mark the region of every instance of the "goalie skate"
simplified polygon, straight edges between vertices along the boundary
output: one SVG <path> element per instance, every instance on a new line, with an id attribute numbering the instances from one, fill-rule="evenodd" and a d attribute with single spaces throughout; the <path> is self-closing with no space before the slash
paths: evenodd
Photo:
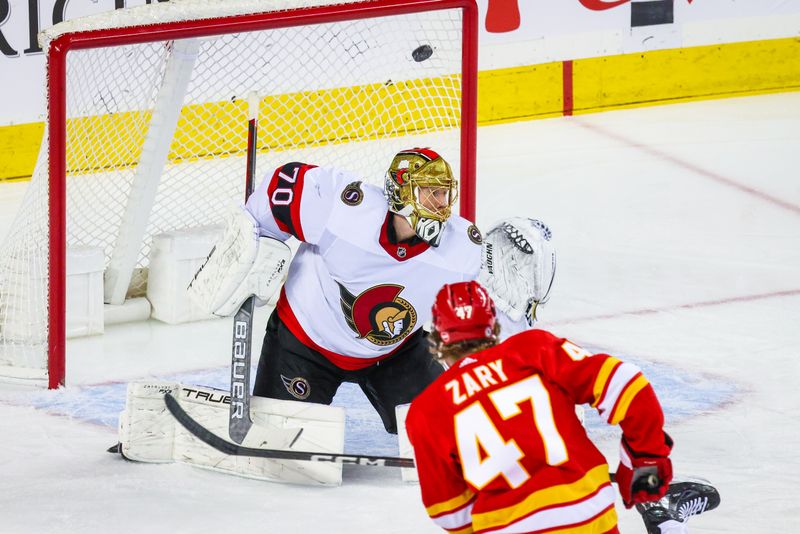
<path id="1" fill-rule="evenodd" d="M 669 531 L 670 522 L 685 523 L 691 517 L 716 508 L 720 503 L 720 496 L 717 490 L 708 481 L 701 479 L 675 480 L 670 486 L 665 496 L 657 501 L 636 504 L 636 509 L 642 515 L 648 534 L 661 534 Z"/>

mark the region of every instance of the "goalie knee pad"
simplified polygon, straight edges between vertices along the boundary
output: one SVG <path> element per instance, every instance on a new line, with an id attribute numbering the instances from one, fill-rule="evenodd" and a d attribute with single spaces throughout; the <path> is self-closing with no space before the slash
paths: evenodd
<path id="1" fill-rule="evenodd" d="M 120 415 L 119 438 L 123 455 L 130 460 L 155 463 L 180 462 L 208 469 L 250 478 L 279 482 L 330 486 L 342 484 L 342 464 L 227 455 L 200 441 L 181 426 L 166 408 L 164 397 L 169 392 L 190 416 L 214 434 L 228 439 L 229 393 L 225 391 L 173 383 L 129 383 L 125 412 Z M 254 423 L 242 444 L 247 447 L 335 453 L 342 453 L 344 446 L 344 409 L 325 405 L 252 397 L 251 402 L 251 415 Z"/>
<path id="2" fill-rule="evenodd" d="M 206 260 L 195 275 L 188 289 L 189 296 L 205 311 L 222 317 L 232 315 L 250 295 L 255 295 L 259 305 L 264 304 L 281 286 L 286 276 L 291 257 L 291 252 L 288 246 L 281 241 L 267 237 L 260 237 L 256 221 L 249 212 L 242 208 L 237 208 L 229 217 L 223 237 L 217 242 Z"/>

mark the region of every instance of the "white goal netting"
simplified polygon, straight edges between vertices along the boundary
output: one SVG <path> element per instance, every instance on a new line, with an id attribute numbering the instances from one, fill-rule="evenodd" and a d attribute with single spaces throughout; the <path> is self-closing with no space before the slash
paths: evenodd
<path id="1" fill-rule="evenodd" d="M 219 35 L 169 39 L 137 44 L 116 44 L 112 37 L 95 48 L 71 50 L 66 56 L 66 138 L 62 140 L 66 153 L 66 176 L 62 178 L 48 174 L 48 136 L 59 129 L 48 124 L 35 172 L 12 230 L 0 246 L 0 376 L 40 378 L 47 373 L 50 273 L 48 269 L 50 231 L 61 223 L 52 219 L 47 181 L 66 179 L 66 247 L 99 247 L 105 256 L 105 302 L 119 304 L 124 298 L 143 294 L 153 236 L 167 231 L 220 224 L 227 208 L 243 200 L 247 130 L 247 95 L 255 90 L 259 98 L 259 135 L 256 181 L 281 163 L 298 161 L 349 168 L 368 182 L 381 184 L 392 155 L 401 149 L 421 145 L 439 149 L 458 174 L 461 154 L 462 9 L 439 10 L 251 31 L 226 31 Z M 185 0 L 124 10 L 57 25 L 42 36 L 44 46 L 72 32 L 101 30 L 111 36 L 129 26 L 167 23 L 177 29 L 195 19 L 212 17 L 208 25 L 218 28 L 228 19 L 265 9 L 294 9 L 298 5 L 255 2 Z"/>

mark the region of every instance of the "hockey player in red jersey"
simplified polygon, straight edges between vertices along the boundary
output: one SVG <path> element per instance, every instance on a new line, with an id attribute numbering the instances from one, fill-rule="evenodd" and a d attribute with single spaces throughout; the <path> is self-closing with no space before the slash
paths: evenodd
<path id="1" fill-rule="evenodd" d="M 625 507 L 657 500 L 666 494 L 673 473 L 669 456 L 673 442 L 663 430 L 664 416 L 651 385 L 636 367 L 605 354 L 591 354 L 567 340 L 541 330 L 528 330 L 499 343 L 495 307 L 486 290 L 475 281 L 444 286 L 434 301 L 432 338 L 438 358 L 450 368 L 412 402 L 405 425 L 414 449 L 424 505 L 436 524 L 451 532 L 555 532 L 567 528 L 576 533 L 618 532 L 614 504 L 615 496 L 605 458 L 590 441 L 574 410 L 575 404 L 590 403 L 608 423 L 622 427 L 620 462 L 615 478 Z M 646 522 L 649 532 L 682 531 L 686 524 L 673 520 L 661 527 Z"/>

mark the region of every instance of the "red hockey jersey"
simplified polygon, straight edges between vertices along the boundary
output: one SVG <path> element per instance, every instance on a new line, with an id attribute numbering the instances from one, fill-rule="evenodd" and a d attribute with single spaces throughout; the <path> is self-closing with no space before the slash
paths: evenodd
<path id="1" fill-rule="evenodd" d="M 591 403 L 609 424 L 620 424 L 630 447 L 639 454 L 666 455 L 670 452 L 663 439 L 663 413 L 651 385 L 636 366 L 604 354 L 593 355 L 568 341 L 541 330 L 530 330 L 511 337 L 497 346 L 459 360 L 412 402 L 406 421 L 407 432 L 414 449 L 424 505 L 432 519 L 441 527 L 453 533 L 489 532 L 495 533 L 548 532 L 570 527 L 569 533 L 596 533 L 617 532 L 617 516 L 614 508 L 615 490 L 611 487 L 606 459 L 591 442 L 575 413 L 575 404 Z"/>

